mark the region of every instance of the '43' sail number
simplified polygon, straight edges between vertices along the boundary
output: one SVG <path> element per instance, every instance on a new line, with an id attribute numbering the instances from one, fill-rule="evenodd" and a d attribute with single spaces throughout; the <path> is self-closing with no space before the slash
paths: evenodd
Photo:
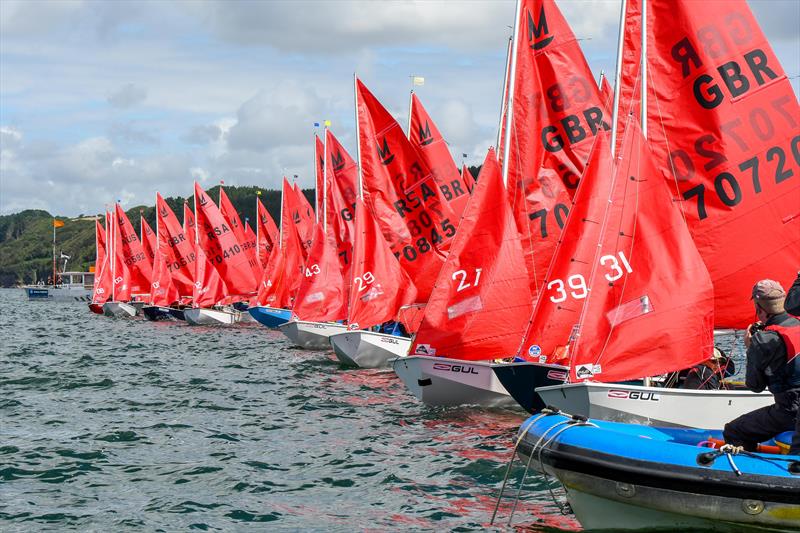
<path id="1" fill-rule="evenodd" d="M 566 278 L 566 283 L 560 279 L 554 279 L 547 284 L 547 290 L 553 289 L 556 293 L 550 296 L 550 301 L 554 303 L 560 303 L 566 301 L 570 295 L 573 299 L 583 299 L 588 296 L 589 290 L 584 276 L 580 274 L 576 274 Z M 613 255 L 605 255 L 601 257 L 599 261 L 600 265 L 607 267 L 611 271 L 603 276 L 607 281 L 613 282 L 621 278 L 625 273 L 632 273 L 632 268 L 630 264 L 622 251 L 620 251 L 617 256 Z M 568 294 L 566 287 L 570 289 Z"/>

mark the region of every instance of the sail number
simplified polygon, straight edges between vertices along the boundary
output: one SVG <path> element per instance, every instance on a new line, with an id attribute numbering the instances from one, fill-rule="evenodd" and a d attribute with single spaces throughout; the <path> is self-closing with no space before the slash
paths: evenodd
<path id="1" fill-rule="evenodd" d="M 354 277 L 353 282 L 358 288 L 358 293 L 368 288 L 370 284 L 374 283 L 375 279 L 374 275 L 368 271 L 361 276 Z"/>
<path id="2" fill-rule="evenodd" d="M 308 277 L 312 277 L 313 275 L 320 274 L 320 269 L 318 264 L 314 264 L 305 268 L 305 276 Z"/>
<path id="3" fill-rule="evenodd" d="M 475 287 L 479 286 L 480 275 L 481 277 L 482 268 L 476 268 L 474 278 L 471 282 L 467 282 L 468 274 L 465 270 L 459 270 L 452 273 L 451 280 L 459 282 L 456 292 L 460 292 L 474 286 Z"/>
<path id="4" fill-rule="evenodd" d="M 570 295 L 573 299 L 583 299 L 587 297 L 590 292 L 583 274 L 576 274 L 566 278 L 566 283 L 560 279 L 554 279 L 547 284 L 547 290 L 553 289 L 556 293 L 550 296 L 550 301 L 554 303 L 560 303 L 566 301 Z M 605 255 L 601 257 L 599 261 L 600 265 L 608 268 L 610 272 L 606 273 L 604 276 L 607 281 L 613 282 L 621 278 L 626 273 L 632 273 L 632 268 L 624 253 L 621 251 L 616 255 Z M 568 293 L 567 288 L 570 289 Z"/>

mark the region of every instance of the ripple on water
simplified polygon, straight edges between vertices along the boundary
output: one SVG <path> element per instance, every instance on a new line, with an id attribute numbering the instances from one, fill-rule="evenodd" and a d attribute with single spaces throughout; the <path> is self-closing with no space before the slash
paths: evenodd
<path id="1" fill-rule="evenodd" d="M 2 429 L 0 464 L 3 504 L 0 508 L 0 530 L 77 529 L 90 531 L 155 530 L 236 531 L 252 521 L 254 527 L 295 530 L 484 529 L 488 524 L 509 455 L 511 439 L 523 418 L 522 413 L 504 410 L 431 409 L 421 405 L 405 391 L 392 372 L 343 368 L 331 354 L 291 348 L 281 334 L 261 328 L 191 328 L 182 323 L 156 324 L 141 320 L 115 320 L 89 314 L 84 306 L 24 305 L 17 292 L 0 291 L 0 323 L 16 333 L 0 344 L 0 377 Z M 574 530 L 578 524 L 563 520 L 541 481 L 526 482 L 514 522 L 534 531 L 556 526 Z"/>

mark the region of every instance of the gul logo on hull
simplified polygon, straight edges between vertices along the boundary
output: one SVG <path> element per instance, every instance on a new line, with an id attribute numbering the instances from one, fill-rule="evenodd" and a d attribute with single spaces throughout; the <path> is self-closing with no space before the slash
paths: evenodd
<path id="1" fill-rule="evenodd" d="M 649 401 L 660 401 L 660 396 L 658 393 L 643 391 L 630 391 L 613 389 L 608 391 L 607 398 Z"/>
<path id="2" fill-rule="evenodd" d="M 478 375 L 479 373 L 475 367 L 460 365 L 456 364 L 438 363 L 433 364 L 433 370 L 441 370 L 459 373 L 462 373 Z"/>

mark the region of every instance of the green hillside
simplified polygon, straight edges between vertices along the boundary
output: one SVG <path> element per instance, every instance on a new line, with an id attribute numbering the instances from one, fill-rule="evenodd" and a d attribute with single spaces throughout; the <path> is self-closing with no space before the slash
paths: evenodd
<path id="1" fill-rule="evenodd" d="M 0 216 L 0 286 L 7 287 L 22 283 L 31 283 L 37 280 L 47 280 L 52 272 L 52 214 L 41 210 L 26 210 L 16 214 Z M 85 271 L 95 262 L 95 243 L 94 220 L 88 217 L 73 219 L 65 217 L 56 217 L 64 222 L 64 226 L 56 229 L 57 237 L 56 255 L 63 253 L 70 256 L 68 270 Z M 257 187 L 246 187 L 225 186 L 225 190 L 241 217 L 255 222 Z M 280 191 L 262 190 L 261 200 L 279 225 Z M 154 206 L 136 206 L 126 211 L 134 226 L 138 228 L 140 211 L 151 226 L 155 228 L 155 210 Z M 170 197 L 165 199 L 182 222 L 183 216 L 183 197 Z M 219 185 L 206 191 L 216 200 L 219 194 Z M 303 190 L 312 206 L 314 201 L 314 190 Z M 194 197 L 189 197 L 190 206 Z"/>

